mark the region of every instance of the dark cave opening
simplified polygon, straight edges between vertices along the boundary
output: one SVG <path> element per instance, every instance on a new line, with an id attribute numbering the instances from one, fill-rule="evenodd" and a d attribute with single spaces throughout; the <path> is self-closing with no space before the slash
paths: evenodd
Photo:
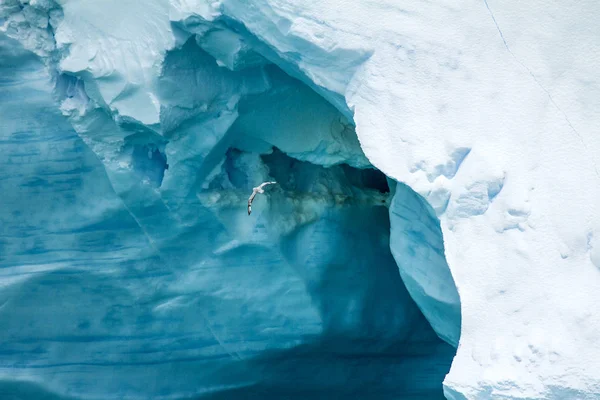
<path id="1" fill-rule="evenodd" d="M 385 194 L 390 194 L 390 189 L 387 176 L 377 169 L 373 168 L 358 169 L 342 163 L 341 168 L 346 171 L 346 175 L 351 181 L 354 186 L 363 187 L 369 189 L 373 189 Z"/>
<path id="2" fill-rule="evenodd" d="M 389 194 L 390 190 L 387 178 L 382 172 L 374 168 L 356 168 L 344 163 L 326 167 L 306 161 L 296 159 L 286 154 L 274 146 L 272 152 L 261 155 L 262 161 L 269 167 L 269 175 L 285 187 L 289 185 L 290 177 L 293 177 L 292 182 L 303 182 L 297 171 L 301 170 L 308 175 L 306 176 L 321 175 L 328 172 L 338 180 L 343 180 L 346 185 L 363 189 L 372 189 L 377 191 L 382 194 Z M 312 181 L 308 178 L 308 182 Z"/>

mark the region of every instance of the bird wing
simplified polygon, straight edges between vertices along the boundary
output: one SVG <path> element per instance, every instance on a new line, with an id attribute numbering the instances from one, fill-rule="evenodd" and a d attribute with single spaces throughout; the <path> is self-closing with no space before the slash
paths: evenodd
<path id="1" fill-rule="evenodd" d="M 255 197 L 257 193 L 257 190 L 253 190 L 253 191 L 249 198 L 248 199 L 248 204 L 251 204 Z"/>
<path id="2" fill-rule="evenodd" d="M 262 188 L 267 185 L 271 184 L 275 184 L 277 182 L 271 181 L 273 182 L 265 182 L 263 183 L 258 187 Z"/>
<path id="3" fill-rule="evenodd" d="M 257 190 L 253 190 L 253 191 L 249 198 L 248 199 L 248 215 L 250 215 L 251 211 L 251 206 L 252 202 L 255 197 L 257 193 Z"/>
<path id="4" fill-rule="evenodd" d="M 265 182 L 255 188 L 253 188 L 253 191 L 248 200 L 248 215 L 252 214 L 251 213 L 251 205 L 257 193 L 262 193 L 264 192 L 262 188 L 267 185 L 271 184 L 275 184 L 277 182 Z"/>

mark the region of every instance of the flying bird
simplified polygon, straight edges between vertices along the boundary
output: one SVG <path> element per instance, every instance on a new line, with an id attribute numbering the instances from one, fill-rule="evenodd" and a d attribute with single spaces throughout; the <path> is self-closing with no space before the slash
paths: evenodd
<path id="1" fill-rule="evenodd" d="M 248 201 L 248 215 L 252 214 L 251 213 L 251 205 L 257 193 L 264 193 L 264 189 L 262 188 L 266 186 L 266 185 L 275 184 L 277 183 L 275 182 L 265 182 L 256 187 L 254 187 L 252 193 L 249 198 Z"/>

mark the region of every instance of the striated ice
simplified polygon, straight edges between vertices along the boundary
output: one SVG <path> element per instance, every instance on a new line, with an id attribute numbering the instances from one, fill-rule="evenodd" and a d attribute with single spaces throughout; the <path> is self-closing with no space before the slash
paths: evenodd
<path id="1" fill-rule="evenodd" d="M 88 76 L 58 74 L 17 42 L 2 36 L 1 47 L 2 90 L 0 95 L 2 188 L 0 252 L 0 311 L 1 337 L 0 394 L 16 399 L 161 398 L 304 398 L 308 395 L 341 397 L 376 394 L 383 398 L 442 398 L 441 382 L 456 350 L 439 339 L 405 287 L 390 249 L 389 190 L 386 178 L 365 160 L 350 121 L 304 85 L 271 66 L 234 71 L 220 67 L 193 39 L 166 54 L 154 96 L 160 103 L 160 125 L 143 125 L 97 100 L 103 91 L 89 94 Z M 244 206 L 253 186 L 270 177 L 279 183 L 268 195 L 257 197 L 251 217 Z M 261 126 L 258 119 L 265 109 L 274 117 Z M 287 100 L 307 108 L 295 110 Z M 256 142 L 267 146 L 255 151 Z"/>

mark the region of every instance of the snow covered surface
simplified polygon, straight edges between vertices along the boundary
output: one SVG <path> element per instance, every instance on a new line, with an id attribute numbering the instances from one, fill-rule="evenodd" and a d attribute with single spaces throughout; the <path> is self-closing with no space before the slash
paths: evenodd
<path id="1" fill-rule="evenodd" d="M 107 221 L 126 221 L 117 212 L 126 212 L 136 233 L 118 240 L 119 250 L 111 249 L 102 270 L 70 275 L 84 292 L 92 274 L 108 274 L 122 251 L 130 259 L 169 260 L 173 276 L 170 283 L 158 278 L 164 270 L 156 266 L 158 292 L 153 291 L 152 281 L 127 284 L 107 280 L 107 289 L 124 299 L 164 295 L 165 303 L 148 302 L 147 333 L 161 309 L 191 310 L 186 304 L 202 302 L 193 292 L 207 276 L 189 269 L 210 252 L 242 262 L 248 245 L 239 238 L 284 237 L 328 225 L 319 222 L 349 189 L 361 208 L 378 200 L 360 185 L 343 184 L 339 191 L 326 191 L 340 176 L 312 180 L 303 192 L 316 192 L 315 199 L 283 195 L 268 208 L 271 218 L 278 206 L 290 217 L 270 226 L 237 212 L 213 209 L 221 201 L 242 202 L 248 185 L 274 170 L 265 159 L 273 144 L 298 161 L 324 166 L 345 163 L 360 169 L 373 165 L 398 183 L 390 204 L 391 250 L 410 295 L 440 337 L 452 344 L 461 341 L 443 388 L 448 399 L 523 398 L 600 398 L 600 315 L 595 310 L 600 301 L 600 211 L 600 134 L 600 28 L 596 21 L 600 4 L 591 0 L 568 4 L 557 1 L 342 1 L 233 0 L 73 1 L 9 1 L 0 4 L 2 30 L 40 56 L 53 76 L 61 109 L 77 134 L 105 167 L 105 179 L 81 174 L 92 180 L 84 200 L 68 197 L 83 210 L 78 214 L 57 206 L 62 226 L 97 218 L 100 230 Z M 306 334 L 319 334 L 327 324 L 310 303 L 301 278 L 272 271 L 266 258 L 294 260 L 282 244 L 282 254 L 265 249 L 260 264 L 270 272 L 254 281 L 227 279 L 241 285 L 297 290 L 299 295 L 272 302 L 273 294 L 265 293 L 264 314 L 275 318 L 290 309 Z M 3 265 L 24 270 L 18 273 L 8 269 L 2 284 L 52 286 L 51 277 L 36 278 L 46 256 L 34 261 L 36 243 L 17 251 L 3 238 Z M 18 195 L 15 212 L 3 211 L 4 219 L 38 229 L 47 213 L 22 215 L 40 204 L 24 204 Z M 91 293 L 85 308 L 104 307 L 127 329 L 124 314 L 143 322 L 145 314 L 134 308 L 109 306 Z M 224 335 L 227 352 L 242 352 L 225 332 L 245 332 L 234 315 L 205 339 Z M 381 322 L 394 323 L 384 310 L 364 323 L 381 333 Z M 241 288 L 213 286 L 212 293 L 239 299 Z M 275 64 L 328 101 L 329 105 L 301 86 L 266 64 Z M 66 394 L 54 372 L 37 382 Z M 24 158 L 17 170 L 46 167 L 25 160 L 32 154 L 20 150 L 11 156 Z M 273 102 L 279 102 L 291 119 L 263 119 L 272 114 Z M 77 350 L 49 341 L 46 347 L 26 347 L 34 355 L 55 348 Z M 408 315 L 409 302 L 397 299 L 397 315 Z M 165 330 L 176 325 L 174 311 L 164 315 Z M 324 257 L 334 257 L 338 247 L 313 250 Z M 403 339 L 406 323 L 388 331 Z M 79 238 L 71 249 L 96 245 Z M 229 173 L 244 164 L 244 179 Z M 23 293 L 16 302 L 25 308 L 30 297 Z M 150 260 L 130 270 L 155 268 Z M 20 379 L 34 379 L 26 368 Z M 54 261 L 78 258 L 71 253 Z M 353 139 L 356 131 L 364 156 Z M 363 333 L 365 326 L 348 324 Z M 96 192 L 93 206 L 86 199 Z M 273 346 L 288 347 L 285 339 Z M 428 201 L 426 205 L 409 187 Z"/>

